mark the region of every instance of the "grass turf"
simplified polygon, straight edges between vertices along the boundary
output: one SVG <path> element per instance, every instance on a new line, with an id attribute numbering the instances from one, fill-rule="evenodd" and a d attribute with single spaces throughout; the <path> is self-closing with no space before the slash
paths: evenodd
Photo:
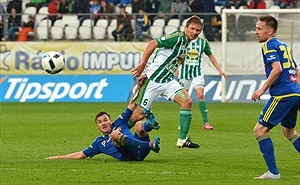
<path id="1" fill-rule="evenodd" d="M 193 106 L 193 117 L 189 135 L 193 141 L 200 144 L 200 149 L 176 148 L 176 143 L 179 132 L 177 128 L 179 124 L 179 106 L 173 103 L 155 103 L 153 108 L 154 112 L 162 127 L 157 131 L 153 130 L 150 134 L 152 139 L 158 134 L 161 138 L 161 150 L 159 154 L 152 152 L 143 162 L 121 162 L 111 157 L 100 154 L 91 159 L 77 160 L 44 160 L 49 156 L 66 154 L 83 150 L 100 134 L 94 123 L 94 116 L 100 111 L 108 111 L 114 119 L 127 107 L 127 103 L 1 103 L 1 184 L 131 184 L 206 184 L 229 184 L 248 185 L 287 184 L 294 185 L 300 183 L 300 157 L 292 145 L 283 136 L 279 126 L 275 127 L 270 134 L 274 144 L 277 163 L 282 179 L 278 180 L 253 180 L 254 176 L 263 174 L 267 169 L 252 131 L 263 105 L 258 103 L 208 103 L 209 122 L 215 127 L 212 131 L 201 130 L 201 117 L 196 102 Z M 299 124 L 296 129 L 299 131 Z"/>

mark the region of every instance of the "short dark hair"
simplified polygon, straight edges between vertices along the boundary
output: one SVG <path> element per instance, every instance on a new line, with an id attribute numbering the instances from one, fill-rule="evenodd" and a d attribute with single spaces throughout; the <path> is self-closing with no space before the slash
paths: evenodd
<path id="1" fill-rule="evenodd" d="M 110 119 L 110 115 L 106 112 L 100 112 L 96 115 L 95 119 L 95 122 L 97 122 L 97 118 L 103 115 L 107 115 Z"/>
<path id="2" fill-rule="evenodd" d="M 278 27 L 278 22 L 273 16 L 267 15 L 263 15 L 265 16 L 260 16 L 259 19 L 259 21 L 264 22 L 268 28 L 272 28 L 276 34 L 276 32 Z"/>

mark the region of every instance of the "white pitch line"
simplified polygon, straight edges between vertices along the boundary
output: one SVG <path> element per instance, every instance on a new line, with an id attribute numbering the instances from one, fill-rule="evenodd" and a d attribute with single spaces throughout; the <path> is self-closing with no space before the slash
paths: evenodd
<path id="1" fill-rule="evenodd" d="M 129 171 L 119 170 L 115 170 L 110 172 L 119 173 L 133 173 L 135 174 L 140 173 L 145 174 L 143 173 L 152 174 L 161 174 L 178 175 L 200 175 L 205 173 L 193 172 L 178 172 L 164 171 L 160 172 L 150 171 Z M 103 172 L 103 170 L 92 170 L 74 169 L 63 170 L 53 169 L 31 169 L 29 170 L 38 171 L 43 171 L 60 172 L 64 171 L 75 172 Z M 24 171 L 29 169 L 15 168 L 0 168 L 1 171 Z M 227 176 L 245 176 L 245 174 L 220 174 L 218 175 Z M 300 178 L 299 174 L 298 176 L 295 176 L 295 178 Z"/>
<path id="2" fill-rule="evenodd" d="M 204 173 L 194 172 L 181 172 L 164 171 L 160 172 L 152 171 L 129 171 L 119 170 L 115 170 L 111 172 L 120 173 L 132 173 L 137 174 L 135 173 L 140 173 L 145 174 L 143 173 L 152 174 L 162 174 L 179 175 L 200 175 Z M 53 169 L 31 169 L 29 170 L 36 171 L 44 171 L 59 172 L 63 171 L 78 172 L 103 172 L 103 170 L 92 170 L 74 169 L 63 170 Z M 15 168 L 1 168 L 0 170 L 3 171 L 24 171 L 29 169 Z M 221 175 L 230 176 L 244 176 L 244 174 L 223 174 Z"/>

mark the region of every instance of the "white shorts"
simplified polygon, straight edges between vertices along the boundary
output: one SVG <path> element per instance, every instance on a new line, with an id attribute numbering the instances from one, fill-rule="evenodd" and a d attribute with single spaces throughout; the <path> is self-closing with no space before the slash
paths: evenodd
<path id="1" fill-rule="evenodd" d="M 198 88 L 204 88 L 205 84 L 204 76 L 198 76 L 192 79 L 186 80 L 180 79 L 180 82 L 184 88 L 185 89 L 189 90 L 191 88 L 191 84 L 195 89 Z"/>
<path id="2" fill-rule="evenodd" d="M 174 98 L 177 93 L 183 89 L 183 87 L 175 80 L 165 83 L 157 83 L 151 80 L 147 79 L 144 83 L 140 88 L 137 94 L 133 97 L 133 101 L 140 106 L 144 108 L 151 108 L 153 104 L 159 96 L 160 96 L 168 100 L 170 100 L 174 101 Z"/>

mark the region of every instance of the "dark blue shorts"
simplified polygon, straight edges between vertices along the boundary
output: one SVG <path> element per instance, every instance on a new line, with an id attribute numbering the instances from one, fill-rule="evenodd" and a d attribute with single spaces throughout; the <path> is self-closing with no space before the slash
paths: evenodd
<path id="1" fill-rule="evenodd" d="M 284 127 L 289 128 L 293 128 L 296 126 L 296 122 L 299 106 L 300 108 L 300 96 L 278 96 L 274 97 L 271 97 L 270 99 L 265 105 L 262 111 L 258 120 L 258 124 L 259 123 L 264 126 L 271 129 L 272 128 L 280 123 Z"/>
<path id="2" fill-rule="evenodd" d="M 128 147 L 123 146 L 119 147 L 116 147 L 119 152 L 129 161 L 140 161 L 144 160 L 149 153 L 150 153 L 150 149 L 146 149 L 138 148 Z M 141 141 L 149 142 L 150 140 L 149 135 L 143 138 L 140 137 L 135 133 L 133 137 Z"/>

